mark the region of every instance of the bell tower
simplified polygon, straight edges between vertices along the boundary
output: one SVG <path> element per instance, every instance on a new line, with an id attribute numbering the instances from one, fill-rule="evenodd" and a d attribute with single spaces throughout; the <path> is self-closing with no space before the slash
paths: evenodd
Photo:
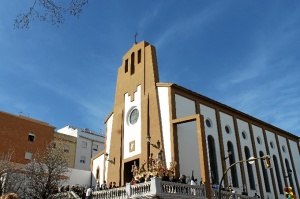
<path id="1" fill-rule="evenodd" d="M 147 161 L 149 154 L 149 147 L 146 138 L 150 136 L 153 140 L 162 142 L 162 134 L 158 102 L 158 96 L 156 84 L 159 80 L 157 60 L 155 47 L 144 41 L 134 44 L 130 50 L 123 56 L 122 63 L 118 70 L 118 75 L 117 80 L 112 122 L 110 140 L 107 140 L 110 149 L 106 148 L 110 158 L 114 158 L 114 164 L 108 162 L 106 170 L 107 174 L 107 179 L 117 182 L 120 186 L 124 185 L 131 180 L 131 166 L 134 164 L 141 164 Z"/>

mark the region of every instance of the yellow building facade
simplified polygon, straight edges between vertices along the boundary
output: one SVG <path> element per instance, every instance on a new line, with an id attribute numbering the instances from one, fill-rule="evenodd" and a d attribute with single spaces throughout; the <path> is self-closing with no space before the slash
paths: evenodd
<path id="1" fill-rule="evenodd" d="M 70 168 L 74 168 L 75 164 L 76 150 L 76 137 L 75 137 L 68 135 L 59 133 L 55 132 L 57 133 L 54 133 L 54 142 L 58 144 L 62 144 L 64 148 L 64 151 L 66 155 L 68 166 Z"/>

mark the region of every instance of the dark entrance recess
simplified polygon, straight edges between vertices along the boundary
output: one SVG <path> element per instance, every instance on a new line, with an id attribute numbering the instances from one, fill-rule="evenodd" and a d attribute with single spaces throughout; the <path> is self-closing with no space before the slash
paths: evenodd
<path id="1" fill-rule="evenodd" d="M 139 167 L 139 159 L 136 159 L 129 162 L 126 162 L 124 165 L 124 185 L 127 185 L 125 184 L 131 182 L 131 181 L 133 177 L 133 175 L 131 171 L 132 169 L 132 165 L 137 164 L 135 165 Z"/>

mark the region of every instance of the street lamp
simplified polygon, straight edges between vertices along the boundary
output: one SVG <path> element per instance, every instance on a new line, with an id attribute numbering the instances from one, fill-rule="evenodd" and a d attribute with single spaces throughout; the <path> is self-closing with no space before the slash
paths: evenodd
<path id="1" fill-rule="evenodd" d="M 151 143 L 151 139 L 150 135 L 146 135 L 148 136 L 146 138 L 148 143 L 153 147 L 162 151 L 160 148 L 161 146 L 160 145 L 160 141 L 158 140 L 156 144 Z"/>
<path id="2" fill-rule="evenodd" d="M 249 164 L 253 164 L 254 162 L 255 161 L 259 159 L 262 159 L 266 161 L 267 162 L 269 162 L 270 158 L 270 156 L 268 155 L 260 157 L 257 158 L 251 157 L 249 159 L 245 160 L 241 160 L 237 162 L 234 163 L 227 168 L 223 175 L 219 184 L 219 194 L 218 192 L 219 199 L 221 199 L 221 188 L 222 182 L 229 169 L 230 169 L 237 164 L 244 162 L 249 162 Z"/>
<path id="3" fill-rule="evenodd" d="M 157 156 L 157 159 L 162 161 L 163 159 L 163 150 L 161 149 L 161 145 L 159 139 L 156 144 L 151 143 L 151 139 L 150 135 L 147 135 L 146 139 L 147 139 L 148 146 L 150 145 L 155 148 L 159 150 L 159 152 Z M 148 147 L 149 152 L 150 151 L 150 147 Z"/>
<path id="4" fill-rule="evenodd" d="M 105 160 L 111 163 L 111 164 L 115 164 L 115 157 L 111 160 L 108 159 L 109 154 L 107 153 L 105 153 Z"/>

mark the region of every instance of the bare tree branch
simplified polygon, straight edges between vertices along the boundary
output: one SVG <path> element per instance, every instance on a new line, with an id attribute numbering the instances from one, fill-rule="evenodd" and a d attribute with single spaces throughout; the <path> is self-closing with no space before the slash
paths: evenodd
<path id="1" fill-rule="evenodd" d="M 68 179 L 69 171 L 67 164 L 67 157 L 64 151 L 64 146 L 62 142 L 59 142 L 54 145 L 50 144 L 45 150 L 36 152 L 33 157 L 30 163 L 22 166 L 16 167 L 12 160 L 13 156 L 13 151 L 9 151 L 8 153 L 4 153 L 0 154 L 0 194 L 12 192 L 17 193 L 21 199 L 33 198 L 40 199 L 46 199 L 51 197 L 57 193 L 58 187 Z"/>
<path id="2" fill-rule="evenodd" d="M 26 194 L 31 198 L 48 198 L 56 193 L 58 186 L 68 178 L 68 174 L 67 159 L 64 154 L 64 147 L 62 143 L 58 143 L 55 148 L 50 145 L 45 151 L 34 154 L 33 160 L 25 169 L 27 174 L 26 176 L 28 181 L 27 186 L 30 192 Z"/>
<path id="3" fill-rule="evenodd" d="M 29 28 L 32 21 L 36 19 L 47 22 L 51 23 L 52 25 L 56 25 L 58 28 L 64 21 L 64 17 L 67 13 L 68 14 L 72 16 L 79 17 L 82 12 L 83 12 L 83 8 L 88 2 L 88 0 L 69 0 L 66 6 L 65 2 L 67 1 L 57 0 L 34 0 L 34 2 L 32 6 L 30 6 L 27 12 L 19 14 L 16 18 L 14 24 L 15 28 L 21 29 L 25 28 Z"/>
<path id="4" fill-rule="evenodd" d="M 14 151 L 15 150 L 10 150 L 6 153 L 1 153 L 0 156 L 0 195 L 1 195 L 6 192 L 7 192 L 11 189 L 12 183 L 11 184 L 12 179 L 9 178 L 10 174 L 14 172 L 16 167 L 15 163 L 13 163 Z"/>

